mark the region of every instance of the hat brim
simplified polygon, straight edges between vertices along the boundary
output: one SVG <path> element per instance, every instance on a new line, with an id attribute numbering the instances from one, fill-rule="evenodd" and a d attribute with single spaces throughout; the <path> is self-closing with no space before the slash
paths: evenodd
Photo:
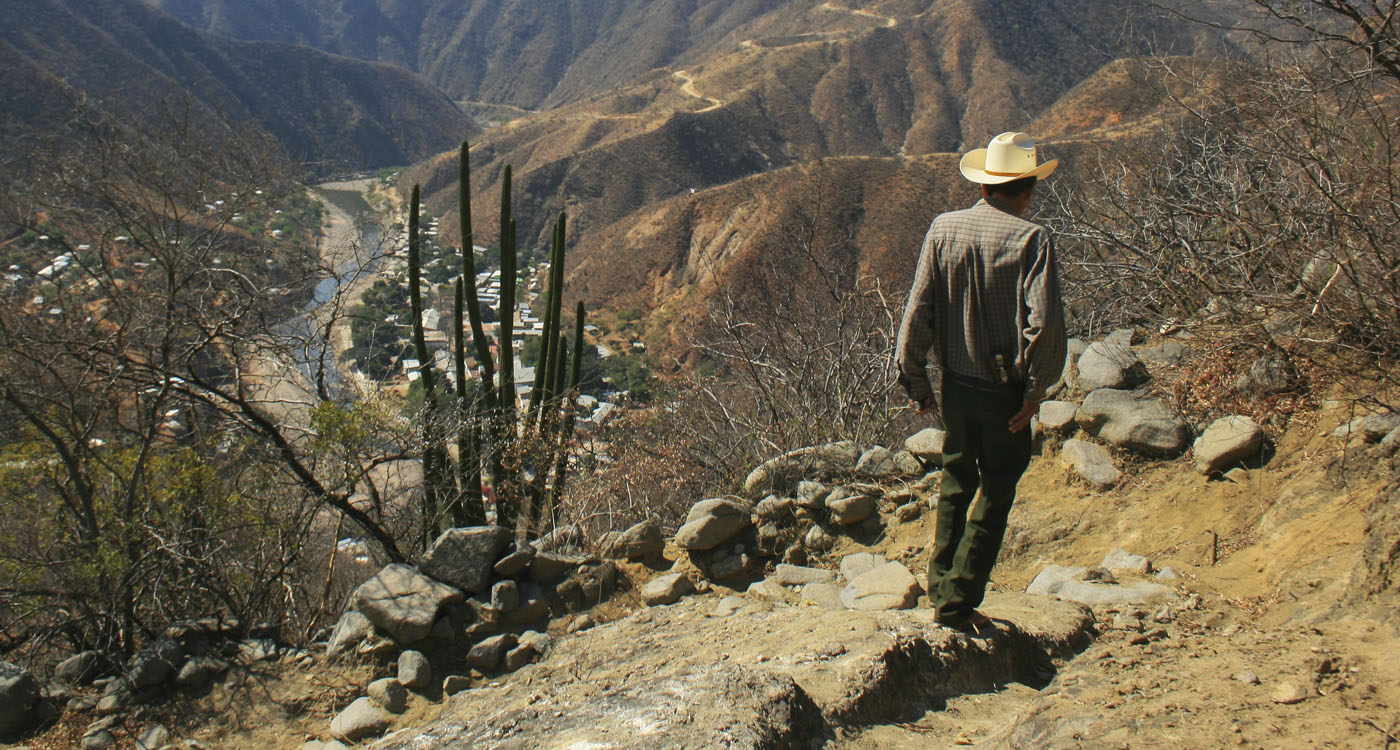
<path id="1" fill-rule="evenodd" d="M 1055 159 L 1042 163 L 1032 170 L 1019 174 L 1012 175 L 994 174 L 988 173 L 985 169 L 985 164 L 988 148 L 978 148 L 964 155 L 961 160 L 959 168 L 963 176 L 969 181 L 979 184 L 1000 184 L 1028 177 L 1033 177 L 1040 179 L 1047 177 L 1057 168 L 1059 160 Z"/>

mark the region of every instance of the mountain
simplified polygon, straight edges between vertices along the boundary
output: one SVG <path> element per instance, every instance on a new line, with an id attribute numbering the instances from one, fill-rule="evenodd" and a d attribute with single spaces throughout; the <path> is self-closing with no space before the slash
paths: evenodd
<path id="1" fill-rule="evenodd" d="M 361 168 L 410 163 L 478 132 L 476 125 L 442 94 L 410 72 L 385 64 L 364 62 L 287 44 L 230 40 L 192 28 L 136 0 L 8 0 L 0 6 L 0 92 L 6 104 L 3 123 L 6 147 L 10 151 L 26 132 L 55 128 L 70 107 L 70 100 L 82 99 L 139 122 L 152 123 L 161 117 L 188 117 L 201 128 L 225 120 L 273 135 L 295 159 L 322 163 L 326 169 Z"/>
<path id="2" fill-rule="evenodd" d="M 394 63 L 419 72 L 456 99 L 510 105 L 531 109 L 549 107 L 618 86 L 652 69 L 704 56 L 721 45 L 732 45 L 731 33 L 774 9 L 806 7 L 813 3 L 782 0 L 442 0 L 402 3 L 396 0 L 149 0 L 154 4 L 192 25 L 237 38 L 304 44 L 339 54 Z"/>
<path id="3" fill-rule="evenodd" d="M 552 214 L 565 209 L 571 218 L 570 289 L 594 307 L 639 306 L 647 312 L 684 297 L 699 311 L 705 299 L 761 277 L 750 273 L 757 254 L 780 250 L 776 232 L 792 213 L 818 203 L 835 220 L 831 231 L 847 238 L 823 244 L 828 264 L 880 271 L 894 289 L 906 284 L 914 250 L 932 215 L 970 203 L 974 195 L 955 170 L 955 155 L 1005 130 L 1028 129 L 1066 142 L 1047 142 L 1048 153 L 1069 156 L 1082 147 L 1067 143 L 1095 128 L 1151 116 L 1162 98 L 1139 80 L 1153 71 L 1131 60 L 1160 49 L 1211 55 L 1227 43 L 1166 20 L 1137 19 L 1140 30 L 1153 36 L 1153 45 L 1119 33 L 1127 11 L 1111 2 L 1001 2 L 997 0 L 959 0 L 933 3 L 887 3 L 865 11 L 787 3 L 752 26 L 782 33 L 736 40 L 730 48 L 687 66 L 653 70 L 621 87 L 517 118 L 482 135 L 472 148 L 474 205 L 492 206 L 504 164 L 512 164 L 522 242 L 539 247 Z M 455 227 L 455 159 L 447 153 L 407 171 L 404 183 L 422 183 L 430 207 Z M 493 242 L 497 232 L 492 211 L 477 209 L 477 236 Z M 814 172 L 829 174 L 818 202 L 804 186 Z M 711 259 L 697 251 L 717 244 L 728 249 Z M 704 279 L 727 279 L 704 290 L 693 286 Z"/>

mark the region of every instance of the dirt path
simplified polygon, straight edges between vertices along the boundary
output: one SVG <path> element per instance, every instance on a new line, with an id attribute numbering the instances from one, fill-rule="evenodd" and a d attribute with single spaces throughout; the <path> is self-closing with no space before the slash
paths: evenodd
<path id="1" fill-rule="evenodd" d="M 864 9 L 845 8 L 826 2 L 819 8 L 834 12 L 842 12 L 869 18 L 879 21 L 885 28 L 892 28 L 898 26 L 898 19 L 892 17 L 880 15 Z"/>
<path id="2" fill-rule="evenodd" d="M 709 102 L 709 104 L 703 108 L 695 111 L 697 113 L 709 112 L 724 105 L 721 100 L 701 94 L 696 88 L 693 80 L 685 70 L 673 71 L 672 75 L 682 82 L 682 92 L 691 97 Z"/>

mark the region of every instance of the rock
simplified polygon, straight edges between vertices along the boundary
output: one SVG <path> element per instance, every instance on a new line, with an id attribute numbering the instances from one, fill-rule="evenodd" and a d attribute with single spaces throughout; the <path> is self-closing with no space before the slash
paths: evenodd
<path id="1" fill-rule="evenodd" d="M 908 609 L 914 606 L 922 590 L 912 573 L 900 563 L 888 562 L 863 573 L 850 582 L 842 592 L 841 599 L 846 608 L 860 610 L 889 609 Z"/>
<path id="2" fill-rule="evenodd" d="M 505 659 L 505 670 L 512 672 L 517 670 L 525 666 L 535 660 L 539 656 L 529 645 L 519 645 L 507 652 Z"/>
<path id="3" fill-rule="evenodd" d="M 1379 444 L 1385 455 L 1394 455 L 1400 448 L 1400 426 L 1388 432 L 1385 437 L 1380 440 Z"/>
<path id="4" fill-rule="evenodd" d="M 442 689 L 444 696 L 452 696 L 471 688 L 471 678 L 461 675 L 448 675 L 443 682 Z"/>
<path id="5" fill-rule="evenodd" d="M 1242 460 L 1258 454 L 1263 444 L 1263 432 L 1259 425 L 1247 416 L 1233 415 L 1215 420 L 1195 441 L 1192 448 L 1197 470 L 1203 474 L 1210 475 L 1216 474 Z"/>
<path id="6" fill-rule="evenodd" d="M 925 472 L 925 467 L 923 462 L 908 449 L 895 452 L 892 459 L 899 475 L 907 477 L 921 477 Z"/>
<path id="7" fill-rule="evenodd" d="M 603 547 L 605 557 L 631 560 L 656 559 L 660 557 L 664 549 L 664 539 L 660 528 L 654 521 L 646 520 L 632 526 L 610 539 Z"/>
<path id="8" fill-rule="evenodd" d="M 899 506 L 896 510 L 894 515 L 896 520 L 901 523 L 908 523 L 920 517 L 922 513 L 924 505 L 921 501 L 916 500 Z"/>
<path id="9" fill-rule="evenodd" d="M 760 497 L 768 493 L 785 494 L 800 480 L 806 478 L 818 478 L 825 479 L 852 474 L 863 452 L 860 446 L 848 440 L 835 443 L 801 448 L 768 460 L 752 471 L 745 479 L 743 490 L 746 497 Z"/>
<path id="10" fill-rule="evenodd" d="M 270 661 L 279 657 L 279 649 L 275 641 L 268 639 L 249 639 L 242 641 L 238 644 L 239 657 L 243 662 L 248 663 L 259 661 Z"/>
<path id="11" fill-rule="evenodd" d="M 741 502 L 727 498 L 712 498 L 700 502 L 691 508 L 685 522 L 677 532 L 675 538 L 677 546 L 686 550 L 709 550 L 730 540 L 752 524 L 752 508 Z"/>
<path id="12" fill-rule="evenodd" d="M 116 746 L 116 738 L 108 729 L 103 729 L 84 735 L 81 739 L 81 746 L 82 750 L 107 750 Z"/>
<path id="13" fill-rule="evenodd" d="M 53 674 L 54 679 L 70 685 L 83 685 L 100 676 L 111 669 L 111 662 L 102 652 L 89 650 L 74 655 L 56 665 Z"/>
<path id="14" fill-rule="evenodd" d="M 393 678 L 386 677 L 372 681 L 367 688 L 367 696 L 379 707 L 391 713 L 397 714 L 402 713 L 407 709 L 407 692 L 403 684 Z"/>
<path id="15" fill-rule="evenodd" d="M 1291 705 L 1299 703 L 1317 695 L 1311 684 L 1296 680 L 1287 680 L 1279 684 L 1271 693 L 1271 700 L 1275 703 L 1285 705 Z"/>
<path id="16" fill-rule="evenodd" d="M 812 582 L 802 586 L 799 597 L 801 603 L 813 605 L 824 609 L 841 610 L 846 608 L 842 600 L 843 585 L 835 583 Z"/>
<path id="17" fill-rule="evenodd" d="M 572 549 L 577 550 L 582 546 L 584 538 L 584 532 L 579 526 L 572 524 L 559 525 L 534 541 L 534 545 L 537 551 Z"/>
<path id="18" fill-rule="evenodd" d="M 100 717 L 113 715 L 121 711 L 131 702 L 132 698 L 130 693 L 118 693 L 103 696 L 98 702 L 95 708 L 95 713 Z"/>
<path id="19" fill-rule="evenodd" d="M 1069 338 L 1066 343 L 1066 356 L 1059 381 L 1051 386 L 1050 392 L 1057 392 L 1056 386 L 1068 386 L 1072 388 L 1078 388 L 1077 371 L 1078 359 L 1088 347 L 1088 343 L 1078 338 Z"/>
<path id="20" fill-rule="evenodd" d="M 163 724 L 154 724 L 146 729 L 136 742 L 136 750 L 157 750 L 167 745 L 170 740 L 170 731 Z"/>
<path id="21" fill-rule="evenodd" d="M 1110 629 L 1117 630 L 1123 630 L 1135 632 L 1140 632 L 1143 625 L 1141 618 L 1132 615 L 1127 613 L 1117 613 L 1113 618 L 1110 625 Z"/>
<path id="22" fill-rule="evenodd" d="M 1384 439 L 1390 433 L 1400 428 L 1400 414 L 1394 413 L 1368 415 L 1361 419 L 1359 427 L 1363 440 L 1368 443 L 1376 443 Z"/>
<path id="23" fill-rule="evenodd" d="M 1051 400 L 1042 402 L 1039 407 L 1037 417 L 1042 430 L 1048 432 L 1066 434 L 1076 431 L 1078 427 L 1075 418 L 1078 409 L 1078 405 L 1072 402 Z"/>
<path id="24" fill-rule="evenodd" d="M 1082 579 L 1089 569 L 1083 567 L 1069 567 L 1052 564 L 1046 566 L 1027 587 L 1026 594 L 1052 596 L 1058 593 L 1065 582 Z"/>
<path id="25" fill-rule="evenodd" d="M 499 560 L 493 567 L 493 571 L 502 578 L 511 578 L 528 569 L 537 551 L 532 544 L 526 543 Z"/>
<path id="26" fill-rule="evenodd" d="M 795 502 L 800 507 L 816 510 L 825 509 L 827 497 L 831 494 L 832 488 L 828 485 L 818 482 L 805 480 L 798 483 Z"/>
<path id="27" fill-rule="evenodd" d="M 1191 349 L 1181 341 L 1173 339 L 1166 339 L 1157 344 L 1149 345 L 1136 349 L 1135 353 L 1141 360 L 1159 365 L 1170 366 L 1179 364 L 1191 354 Z"/>
<path id="28" fill-rule="evenodd" d="M 134 689 L 139 691 L 162 683 L 182 666 L 185 660 L 185 651 L 175 640 L 163 639 L 132 656 L 127 665 L 126 678 Z"/>
<path id="29" fill-rule="evenodd" d="M 431 632 L 443 605 L 463 602 L 464 598 L 462 591 L 427 577 L 410 566 L 402 564 L 390 564 L 369 580 L 359 586 L 350 597 L 352 605 L 364 613 L 373 624 L 402 644 L 409 644 L 424 640 Z M 446 566 L 447 557 L 439 561 Z"/>
<path id="30" fill-rule="evenodd" d="M 524 599 L 519 607 L 507 614 L 505 622 L 511 625 L 518 625 L 532 623 L 550 617 L 550 608 L 542 590 L 535 584 L 530 584 L 525 593 Z"/>
<path id="31" fill-rule="evenodd" d="M 421 690 L 429 686 L 432 680 L 432 665 L 424 654 L 415 650 L 408 650 L 401 653 L 397 661 L 397 679 L 404 687 L 415 690 Z"/>
<path id="32" fill-rule="evenodd" d="M 875 498 L 866 494 L 850 494 L 845 490 L 836 490 L 827 500 L 827 506 L 830 513 L 831 522 L 839 526 L 850 526 L 864 521 L 874 513 L 877 507 Z"/>
<path id="33" fill-rule="evenodd" d="M 327 653 L 333 656 L 357 646 L 373 632 L 373 623 L 362 613 L 357 610 L 352 609 L 346 611 L 340 618 L 332 631 L 328 642 Z"/>
<path id="34" fill-rule="evenodd" d="M 1122 606 L 1134 604 L 1154 604 L 1176 598 L 1173 590 L 1163 585 L 1144 581 L 1133 582 L 1128 584 L 1111 584 L 1095 583 L 1076 580 L 1063 581 L 1057 593 L 1058 599 L 1074 602 L 1092 607 L 1101 606 Z"/>
<path id="35" fill-rule="evenodd" d="M 780 564 L 775 567 L 774 579 L 779 584 L 784 586 L 801 585 L 813 582 L 821 582 L 826 583 L 833 582 L 836 578 L 836 573 L 830 570 L 784 564 Z"/>
<path id="36" fill-rule="evenodd" d="M 1152 572 L 1152 565 L 1149 559 L 1144 556 L 1130 553 L 1122 549 L 1114 549 L 1109 552 L 1101 562 L 1100 566 L 1111 571 L 1128 571 L 1142 575 L 1146 575 Z"/>
<path id="37" fill-rule="evenodd" d="M 819 525 L 813 525 L 803 537 L 803 546 L 808 550 L 819 552 L 824 552 L 834 546 L 835 540 L 824 528 Z"/>
<path id="38" fill-rule="evenodd" d="M 886 448 L 881 446 L 874 446 L 863 453 L 858 460 L 855 467 L 855 474 L 864 477 L 875 479 L 889 478 L 898 475 L 900 471 L 893 458 L 893 454 Z"/>
<path id="39" fill-rule="evenodd" d="M 1117 485 L 1122 475 L 1121 471 L 1115 466 L 1109 453 L 1102 446 L 1079 439 L 1069 439 L 1062 445 L 1059 455 L 1059 462 L 1072 470 L 1092 488 L 1099 491 L 1106 491 Z"/>
<path id="40" fill-rule="evenodd" d="M 1160 400 L 1153 398 L 1140 398 L 1129 392 L 1105 388 L 1088 393 L 1075 417 L 1080 427 L 1090 434 L 1116 446 L 1150 454 L 1173 455 L 1180 453 L 1187 445 L 1190 430 L 1183 421 L 1166 410 Z"/>
<path id="41" fill-rule="evenodd" d="M 671 604 L 693 591 L 694 587 L 689 578 L 683 572 L 656 577 L 642 587 L 640 594 L 643 600 L 647 605 L 652 606 Z"/>
<path id="42" fill-rule="evenodd" d="M 17 665 L 7 662 L 0 662 L 0 736 L 14 733 L 27 728 L 33 719 L 34 709 L 39 700 L 40 694 L 39 684 L 32 674 Z"/>
<path id="43" fill-rule="evenodd" d="M 519 607 L 520 603 L 520 593 L 518 584 L 512 580 L 497 581 L 491 588 L 490 603 L 491 608 L 500 612 L 509 612 Z"/>
<path id="44" fill-rule="evenodd" d="M 742 609 L 748 603 L 744 598 L 736 596 L 726 596 L 721 599 L 709 616 L 714 617 L 727 617 Z"/>
<path id="45" fill-rule="evenodd" d="M 466 658 L 468 664 L 485 672 L 493 672 L 501 665 L 504 655 L 518 644 L 517 636 L 509 633 L 505 633 L 488 638 L 477 644 L 470 649 Z"/>
<path id="46" fill-rule="evenodd" d="M 392 722 L 391 717 L 368 697 L 360 697 L 353 702 L 332 720 L 330 730 L 333 736 L 345 742 L 353 742 L 369 737 L 377 736 L 384 733 Z"/>
<path id="47" fill-rule="evenodd" d="M 1160 580 L 1176 580 L 1182 577 L 1180 573 L 1174 568 L 1170 566 L 1166 566 L 1156 573 L 1156 578 Z"/>
<path id="48" fill-rule="evenodd" d="M 181 668 L 175 679 L 175 684 L 183 689 L 196 689 L 205 685 L 224 673 L 230 667 L 227 661 L 211 657 L 200 656 L 189 659 Z"/>
<path id="49" fill-rule="evenodd" d="M 1150 378 L 1146 368 L 1129 346 L 1111 337 L 1089 345 L 1077 361 L 1079 386 L 1086 391 L 1108 388 L 1115 389 L 1130 389 L 1147 382 Z"/>
<path id="50" fill-rule="evenodd" d="M 943 448 L 946 438 L 946 431 L 930 427 L 921 430 L 905 440 L 904 448 L 915 457 L 926 463 L 941 465 Z"/>
<path id="51" fill-rule="evenodd" d="M 1246 684 L 1255 685 L 1259 684 L 1260 680 L 1256 673 L 1251 670 L 1246 669 L 1234 674 L 1233 679 Z"/>
<path id="52" fill-rule="evenodd" d="M 422 573 L 466 593 L 478 593 L 486 590 L 494 564 L 498 561 L 511 542 L 511 531 L 503 526 L 480 526 L 465 528 L 453 528 L 442 533 L 423 557 L 418 567 Z"/>
<path id="53" fill-rule="evenodd" d="M 765 599 L 778 602 L 786 602 L 789 594 L 788 590 L 771 578 L 753 582 L 745 592 L 747 597 Z"/>
<path id="54" fill-rule="evenodd" d="M 566 629 L 566 634 L 574 634 L 592 628 L 595 624 L 593 617 L 588 614 L 582 614 L 572 618 L 569 623 Z M 507 666 L 508 670 L 513 671 L 515 668 Z"/>
<path id="55" fill-rule="evenodd" d="M 791 515 L 793 506 L 793 498 L 781 498 L 775 495 L 769 495 L 755 506 L 755 514 L 764 522 L 775 522 L 784 520 Z"/>
<path id="56" fill-rule="evenodd" d="M 861 552 L 847 555 L 842 558 L 839 567 L 841 577 L 848 582 L 853 581 L 861 575 L 880 566 L 884 565 L 887 561 L 883 556 L 868 552 Z"/>
<path id="57" fill-rule="evenodd" d="M 707 577 L 712 580 L 721 581 L 735 578 L 749 574 L 753 568 L 753 558 L 745 553 L 734 555 L 729 555 L 709 566 Z"/>
<path id="58" fill-rule="evenodd" d="M 546 633 L 531 630 L 527 630 L 518 637 L 518 644 L 529 645 L 538 654 L 542 656 L 548 653 L 553 643 L 553 638 Z"/>
<path id="59" fill-rule="evenodd" d="M 544 584 L 552 584 L 564 580 L 580 567 L 597 561 L 595 557 L 584 555 L 555 552 L 540 552 L 535 555 L 530 567 L 529 574 L 530 580 Z"/>
<path id="60" fill-rule="evenodd" d="M 375 637 L 364 640 L 356 649 L 356 653 L 361 656 L 376 659 L 387 656 L 397 651 L 398 648 L 394 641 L 388 638 Z"/>

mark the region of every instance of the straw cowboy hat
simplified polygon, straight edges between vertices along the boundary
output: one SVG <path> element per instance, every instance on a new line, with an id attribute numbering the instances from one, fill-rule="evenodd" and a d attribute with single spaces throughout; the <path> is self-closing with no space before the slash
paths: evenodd
<path id="1" fill-rule="evenodd" d="M 1037 165 L 1037 149 L 1030 135 L 1019 132 L 1005 132 L 993 138 L 987 148 L 976 149 L 963 156 L 960 163 L 960 169 L 964 177 L 972 182 L 982 184 L 999 184 L 1027 177 L 1046 178 L 1058 167 L 1058 160 L 1052 160 Z"/>

